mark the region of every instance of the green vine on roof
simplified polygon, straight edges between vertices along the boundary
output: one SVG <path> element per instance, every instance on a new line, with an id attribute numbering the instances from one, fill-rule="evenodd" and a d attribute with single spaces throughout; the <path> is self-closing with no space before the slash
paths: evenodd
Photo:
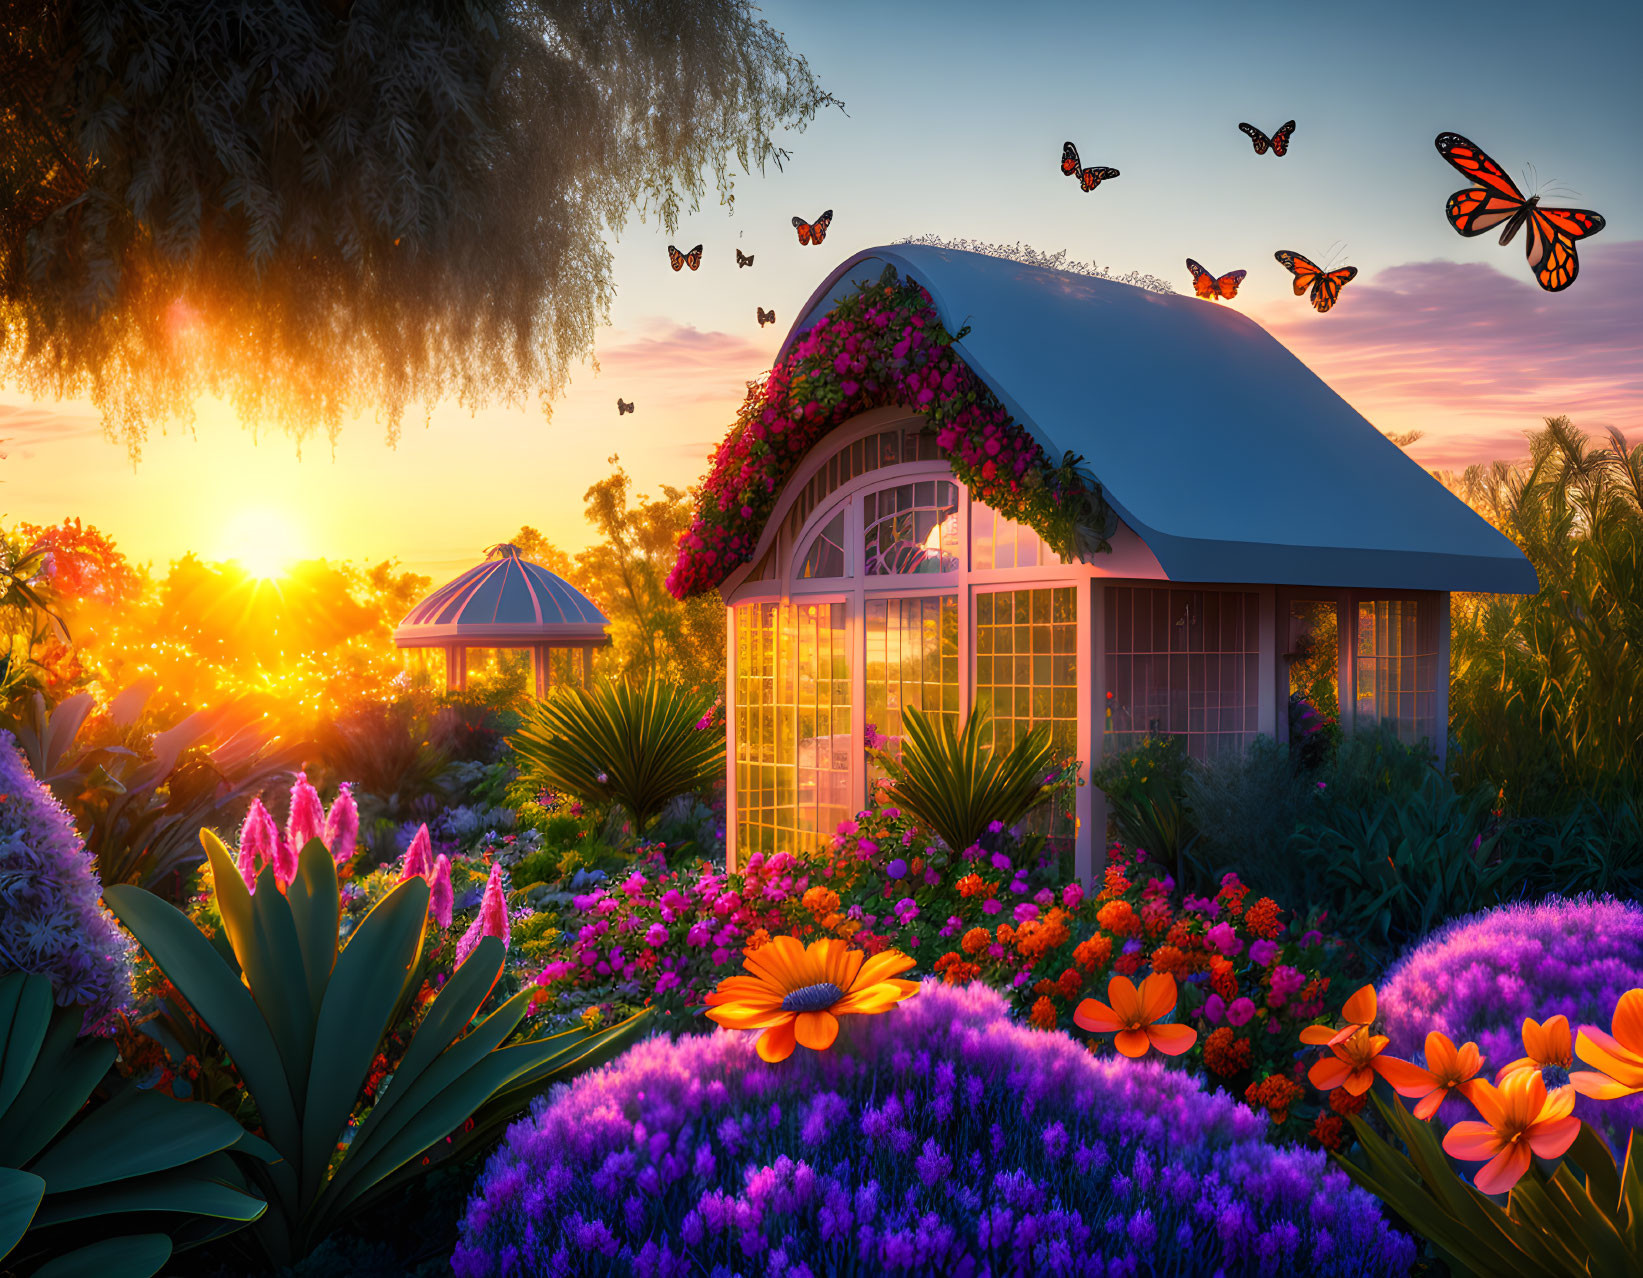
<path id="1" fill-rule="evenodd" d="M 1082 559 L 1111 549 L 1107 537 L 1113 518 L 1100 486 L 1075 453 L 1053 460 L 951 348 L 970 331 L 947 332 L 926 289 L 888 266 L 877 282 L 863 282 L 802 336 L 762 382 L 752 384 L 732 431 L 713 455 L 711 471 L 699 490 L 696 518 L 682 538 L 667 589 L 681 599 L 716 587 L 751 557 L 784 484 L 813 447 L 841 423 L 875 407 L 902 406 L 924 415 L 956 477 L 974 497 L 1010 519 L 1031 527 L 1063 558 Z"/>

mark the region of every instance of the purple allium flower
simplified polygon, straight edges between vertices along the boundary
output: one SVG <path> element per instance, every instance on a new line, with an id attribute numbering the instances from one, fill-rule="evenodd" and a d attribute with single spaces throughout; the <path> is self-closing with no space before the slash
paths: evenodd
<path id="1" fill-rule="evenodd" d="M 1573 1032 L 1586 1023 L 1607 1029 L 1620 994 L 1643 985 L 1643 906 L 1611 899 L 1549 897 L 1539 903 L 1503 906 L 1452 921 L 1406 953 L 1377 988 L 1391 1052 L 1417 1060 L 1428 1031 L 1441 1030 L 1457 1044 L 1474 1040 L 1485 1058 L 1485 1076 L 1522 1055 L 1521 1025 L 1525 1017 L 1567 1016 Z M 1643 1125 L 1643 1096 L 1603 1102 L 1580 1096 L 1573 1113 L 1604 1134 L 1614 1148 L 1623 1151 L 1630 1128 Z M 1472 1116 L 1465 1104 L 1452 1100 L 1439 1113 L 1444 1124 Z"/>
<path id="2" fill-rule="evenodd" d="M 886 1015 L 861 1019 L 830 1048 L 770 1067 L 755 1055 L 754 1035 L 734 1032 L 642 1040 L 605 1068 L 581 1075 L 512 1127 L 473 1188 L 452 1262 L 459 1278 L 513 1275 L 750 1273 L 860 1273 L 1225 1274 L 1229 1278 L 1378 1278 L 1407 1272 L 1416 1255 L 1410 1241 L 1387 1226 L 1376 1203 L 1317 1152 L 1269 1146 L 1264 1117 L 1161 1062 L 1094 1059 L 1063 1033 L 1034 1031 L 1011 1021 L 1004 997 L 976 982 L 960 988 L 927 981 L 921 994 Z"/>
<path id="3" fill-rule="evenodd" d="M 101 886 L 93 857 L 84 846 L 67 811 L 33 776 L 11 733 L 0 731 L 0 886 L 0 974 L 18 970 L 49 975 L 57 1006 L 83 1005 L 85 1032 L 102 1032 L 131 1001 L 131 944 L 101 903 Z"/>
<path id="4" fill-rule="evenodd" d="M 886 867 L 885 872 L 888 877 L 894 880 L 899 880 L 906 877 L 908 870 L 907 862 L 899 857 L 890 861 Z"/>

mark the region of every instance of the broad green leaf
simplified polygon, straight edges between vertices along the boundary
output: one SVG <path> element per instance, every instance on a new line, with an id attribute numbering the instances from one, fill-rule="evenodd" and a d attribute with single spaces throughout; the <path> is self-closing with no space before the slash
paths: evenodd
<path id="1" fill-rule="evenodd" d="M 55 1258 L 35 1271 L 34 1278 L 151 1278 L 161 1270 L 172 1255 L 173 1245 L 165 1234 L 145 1234 L 104 1240 Z"/>
<path id="2" fill-rule="evenodd" d="M 256 1221 L 267 1209 L 267 1202 L 236 1187 L 195 1173 L 192 1169 L 166 1171 L 65 1194 L 51 1193 L 36 1220 L 41 1227 L 113 1213 L 141 1211 L 187 1214 L 244 1222 Z"/>
<path id="3" fill-rule="evenodd" d="M 53 1004 L 50 978 L 41 974 L 13 972 L 0 979 L 0 1116 L 4 1116 L 28 1079 L 45 1038 Z"/>
<path id="4" fill-rule="evenodd" d="M 340 894 L 335 864 L 329 852 L 310 856 L 312 845 L 299 856 L 297 878 L 288 886 L 287 897 L 301 950 L 311 1009 L 319 1008 L 334 966 L 338 948 L 340 912 Z"/>
<path id="5" fill-rule="evenodd" d="M 302 1145 L 293 1093 L 270 1030 L 239 978 L 186 916 L 146 890 L 125 884 L 105 888 L 105 903 L 137 938 L 178 991 L 222 1043 L 258 1105 L 269 1141 L 288 1156 Z"/>
<path id="6" fill-rule="evenodd" d="M 27 1233 L 45 1192 L 45 1181 L 39 1177 L 16 1169 L 0 1167 L 0 1261 L 10 1252 Z"/>
<path id="7" fill-rule="evenodd" d="M 104 1039 L 79 1037 L 82 1013 L 77 1009 L 54 1009 L 42 1048 L 18 1097 L 0 1120 L 0 1146 L 6 1162 L 29 1163 L 75 1118 L 115 1060 L 115 1045 Z"/>
<path id="8" fill-rule="evenodd" d="M 207 1154 L 234 1146 L 244 1130 L 229 1114 L 211 1105 L 179 1099 L 129 1086 L 90 1113 L 31 1164 L 31 1170 L 46 1178 L 52 1195 L 181 1166 Z"/>

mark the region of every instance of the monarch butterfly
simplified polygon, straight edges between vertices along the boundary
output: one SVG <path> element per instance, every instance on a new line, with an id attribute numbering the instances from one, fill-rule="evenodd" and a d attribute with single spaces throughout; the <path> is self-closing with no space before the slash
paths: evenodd
<path id="1" fill-rule="evenodd" d="M 761 328 L 767 324 L 776 322 L 776 315 L 774 311 L 766 311 L 761 306 L 757 308 L 757 316 L 758 322 Z"/>
<path id="2" fill-rule="evenodd" d="M 1342 288 L 1358 274 L 1356 267 L 1343 267 L 1327 273 L 1301 254 L 1281 249 L 1274 254 L 1276 260 L 1294 275 L 1294 293 L 1299 296 L 1311 288 L 1311 305 L 1322 314 L 1329 311 L 1335 303 Z"/>
<path id="3" fill-rule="evenodd" d="M 1195 292 L 1200 298 L 1220 300 L 1235 298 L 1240 284 L 1248 273 L 1242 269 L 1217 277 L 1189 257 L 1186 264 L 1192 276 Z"/>
<path id="4" fill-rule="evenodd" d="M 1526 248 L 1529 266 L 1543 290 L 1559 292 L 1575 282 L 1579 269 L 1576 241 L 1601 231 L 1607 223 L 1601 215 L 1590 210 L 1540 207 L 1538 195 L 1526 199 L 1496 161 L 1463 136 L 1446 132 L 1435 137 L 1436 148 L 1446 162 L 1478 185 L 1451 194 L 1445 206 L 1446 216 L 1457 232 L 1468 237 L 1482 234 L 1505 222 L 1499 243 L 1507 246 L 1522 226 L 1529 226 Z"/>
<path id="5" fill-rule="evenodd" d="M 796 216 L 791 219 L 793 225 L 796 229 L 800 246 L 812 244 L 820 245 L 824 240 L 834 212 L 829 208 L 813 223 L 807 223 L 801 218 Z"/>
<path id="6" fill-rule="evenodd" d="M 635 407 L 633 403 L 623 401 L 619 396 L 618 401 L 618 407 L 619 417 L 628 413 L 635 412 Z"/>
<path id="7" fill-rule="evenodd" d="M 739 248 L 735 249 L 738 268 L 752 266 L 754 262 L 754 255 L 748 255 L 743 253 Z"/>
<path id="8" fill-rule="evenodd" d="M 1071 141 L 1066 141 L 1064 145 L 1061 168 L 1064 175 L 1077 177 L 1081 188 L 1087 192 L 1092 191 L 1104 180 L 1114 178 L 1120 175 L 1118 169 L 1107 167 L 1082 167 L 1077 149 Z"/>
<path id="9" fill-rule="evenodd" d="M 1290 120 L 1278 129 L 1270 138 L 1262 131 L 1247 123 L 1239 123 L 1238 128 L 1251 139 L 1256 156 L 1264 155 L 1270 147 L 1276 157 L 1283 157 L 1287 152 L 1290 137 L 1295 130 L 1296 124 L 1295 120 Z"/>
<path id="10" fill-rule="evenodd" d="M 682 253 L 670 244 L 668 248 L 669 261 L 674 271 L 679 271 L 683 265 L 688 265 L 692 271 L 698 270 L 700 264 L 704 245 L 699 244 L 688 253 Z"/>

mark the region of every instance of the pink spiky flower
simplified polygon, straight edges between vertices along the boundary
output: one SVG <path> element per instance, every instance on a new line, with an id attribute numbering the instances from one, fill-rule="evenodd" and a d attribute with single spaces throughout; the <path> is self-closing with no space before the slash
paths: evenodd
<path id="1" fill-rule="evenodd" d="M 427 825 L 423 823 L 413 838 L 404 856 L 399 881 L 403 882 L 413 877 L 428 878 L 433 869 L 431 840 Z"/>
<path id="2" fill-rule="evenodd" d="M 276 836 L 275 844 L 271 858 L 274 865 L 277 883 L 282 890 L 296 877 L 298 869 L 299 851 L 287 839 Z"/>
<path id="3" fill-rule="evenodd" d="M 501 940 L 505 950 L 509 942 L 510 930 L 506 900 L 502 885 L 500 864 L 493 864 L 479 910 L 474 920 L 459 942 L 456 955 L 456 965 L 460 966 L 485 936 L 496 936 Z"/>
<path id="4" fill-rule="evenodd" d="M 275 850 L 280 838 L 275 821 L 259 797 L 253 799 L 240 831 L 237 866 L 249 889 L 255 891 L 255 877 L 263 864 L 275 859 Z"/>
<path id="5" fill-rule="evenodd" d="M 357 805 L 351 793 L 351 783 L 343 782 L 325 820 L 322 839 L 337 865 L 341 866 L 352 859 L 356 851 L 359 826 L 359 815 Z"/>
<path id="6" fill-rule="evenodd" d="M 454 892 L 451 881 L 451 864 L 446 854 L 440 854 L 435 862 L 430 878 L 430 896 L 429 911 L 435 922 L 441 929 L 447 929 L 451 926 L 454 904 Z"/>
<path id="7" fill-rule="evenodd" d="M 299 772 L 290 792 L 290 807 L 286 831 L 286 840 L 296 855 L 311 841 L 322 836 L 325 823 L 323 806 L 317 791 L 308 781 L 305 772 Z"/>

